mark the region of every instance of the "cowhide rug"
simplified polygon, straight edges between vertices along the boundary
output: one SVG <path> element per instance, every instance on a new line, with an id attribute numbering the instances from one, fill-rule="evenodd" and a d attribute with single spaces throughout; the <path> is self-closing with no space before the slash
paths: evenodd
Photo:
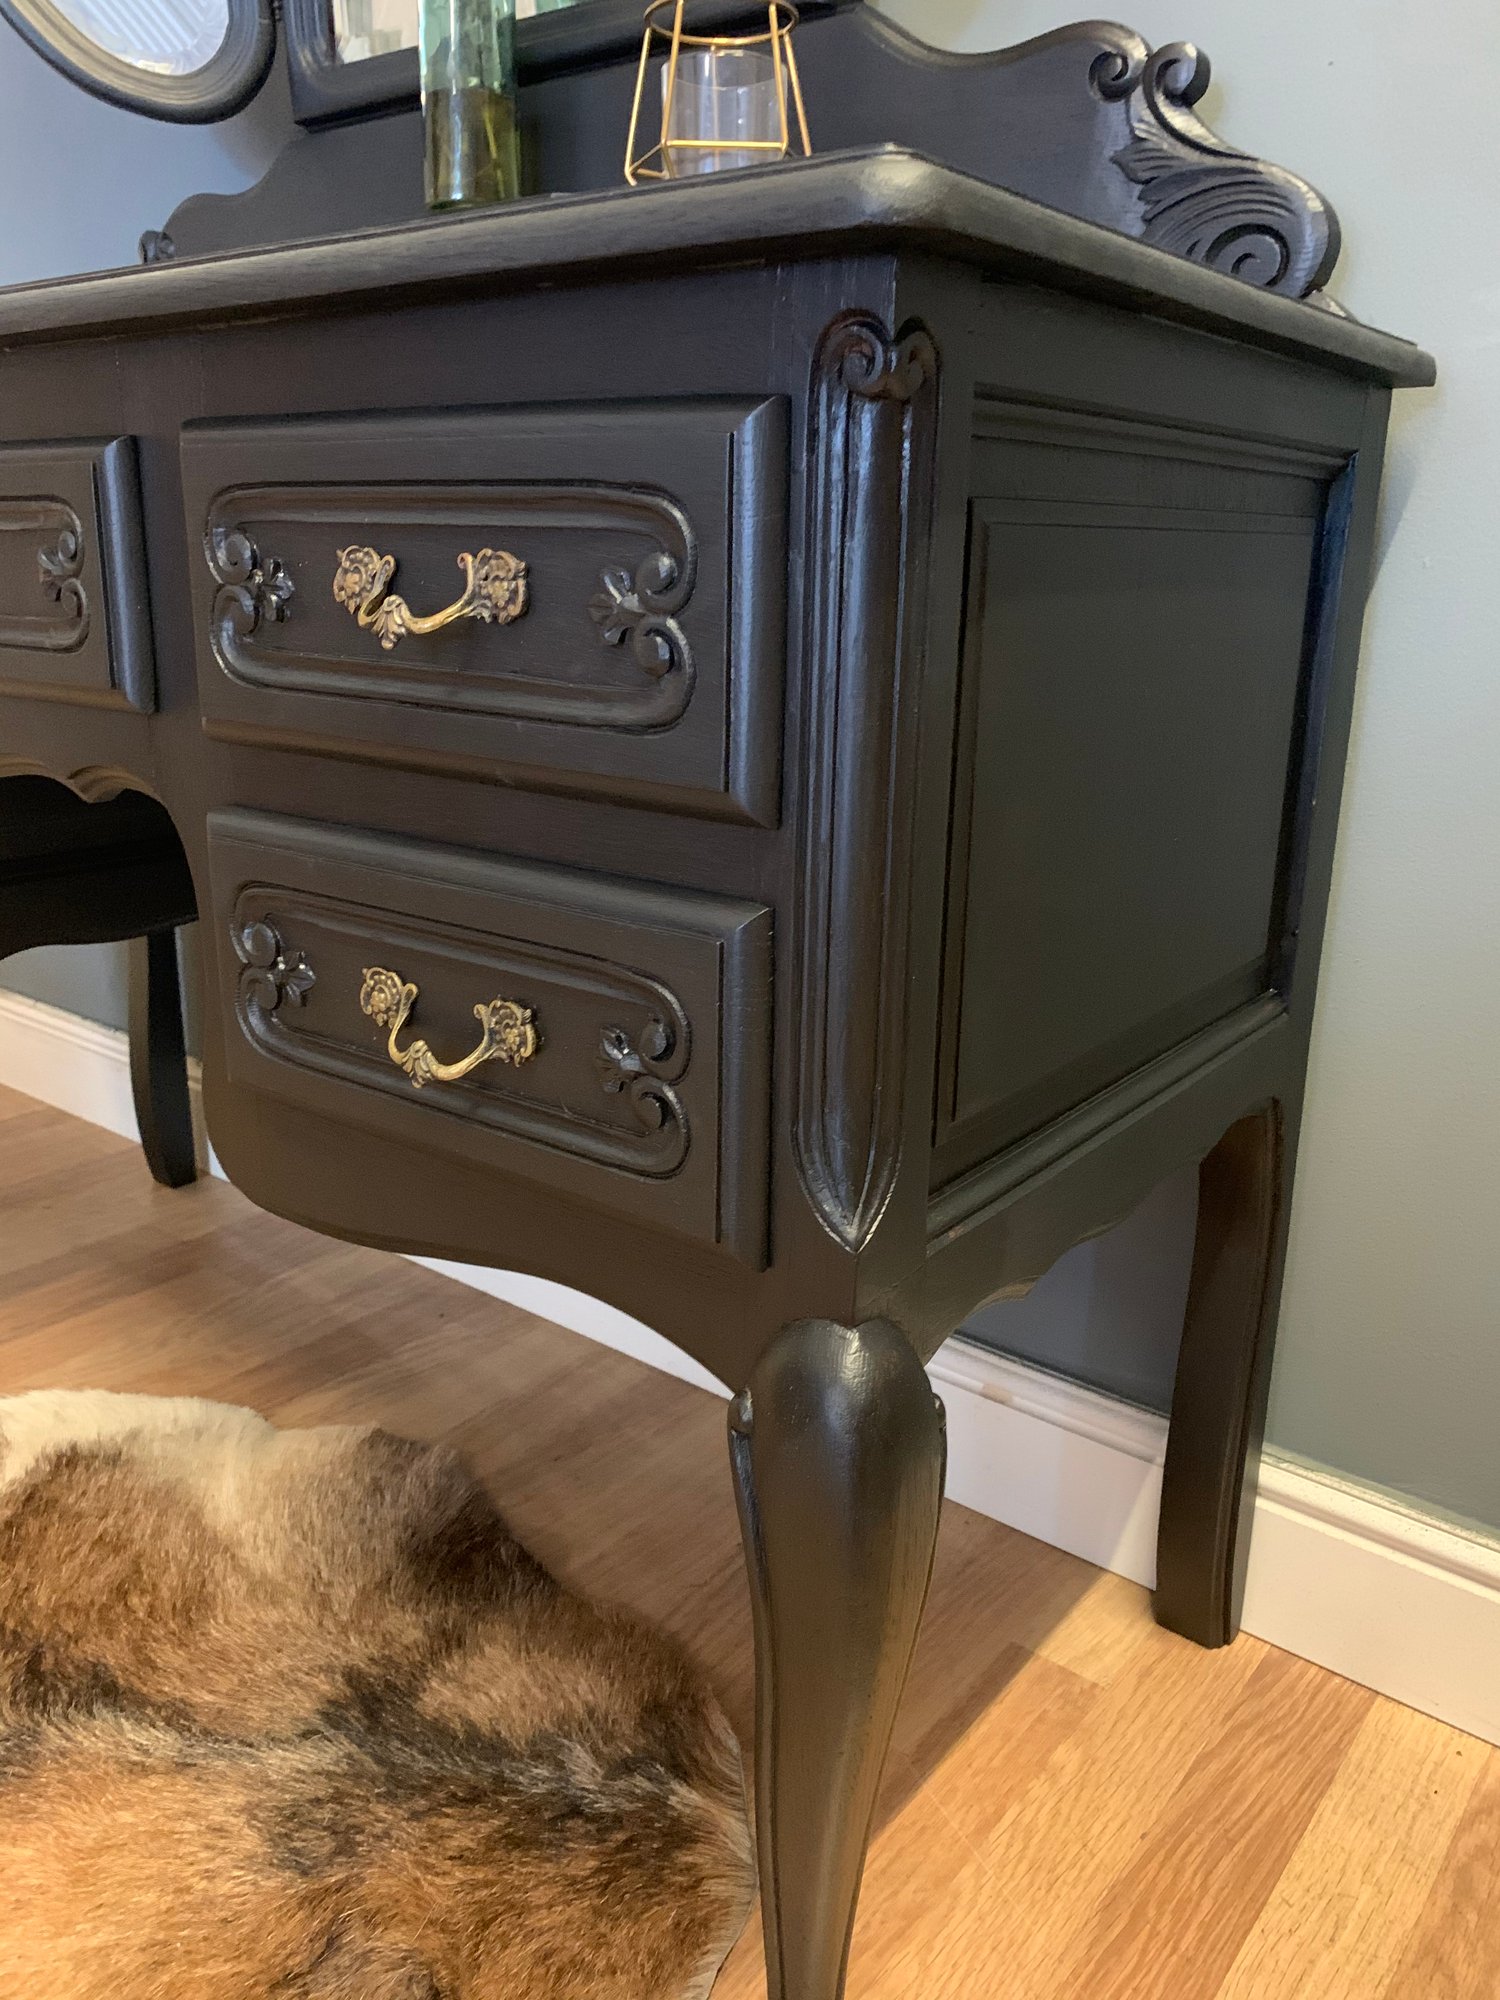
<path id="1" fill-rule="evenodd" d="M 455 1456 L 369 1429 L 276 1430 L 249 1412 L 202 1402 L 47 1392 L 0 1401 L 0 1995 L 5 2000 L 701 2000 L 746 1918 L 754 1883 L 738 1748 L 699 1674 L 664 1637 L 566 1592 L 519 1544 Z"/>

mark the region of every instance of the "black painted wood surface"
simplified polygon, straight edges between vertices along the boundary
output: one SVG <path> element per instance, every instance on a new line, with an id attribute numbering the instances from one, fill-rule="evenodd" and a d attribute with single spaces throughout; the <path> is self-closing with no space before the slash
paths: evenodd
<path id="1" fill-rule="evenodd" d="M 355 235 L 0 290 L 0 349 L 62 334 L 135 334 L 221 318 L 252 320 L 323 310 L 396 306 L 443 291 L 527 292 L 543 284 L 677 274 L 687 269 L 832 255 L 937 254 L 999 279 L 1048 285 L 1386 382 L 1392 386 L 1423 386 L 1435 379 L 1432 360 L 1413 345 L 1331 312 L 1266 292 L 889 145 L 685 183 L 525 200 L 496 211 L 420 221 Z M 661 350 L 656 381 L 672 358 Z"/>
<path id="2" fill-rule="evenodd" d="M 134 442 L 129 436 L 22 447 L 0 446 L 0 682 L 12 689 L 85 704 L 151 710 L 155 693 Z"/>
<path id="3" fill-rule="evenodd" d="M 176 929 L 157 929 L 131 940 L 129 954 L 129 1048 L 132 1097 L 143 1150 L 152 1176 L 159 1184 L 174 1188 L 191 1184 L 197 1173 Z"/>
<path id="4" fill-rule="evenodd" d="M 179 74 L 151 68 L 110 51 L 68 9 L 49 0 L 0 0 L 0 16 L 49 64 L 76 85 L 109 104 L 171 122 L 202 123 L 219 121 L 241 108 L 256 94 L 267 76 L 276 50 L 276 0 L 225 0 L 223 39 L 208 60 L 193 71 Z"/>
<path id="5" fill-rule="evenodd" d="M 819 152 L 893 142 L 1073 216 L 1094 221 L 1251 284 L 1297 298 L 1317 292 L 1331 276 L 1341 242 L 1337 218 L 1321 194 L 1295 174 L 1222 140 L 1197 115 L 1212 74 L 1207 56 L 1190 43 L 1153 50 L 1132 30 L 1101 20 L 1080 21 L 1000 51 L 959 54 L 934 49 L 864 4 L 803 6 L 795 47 Z M 407 50 L 349 65 L 334 60 L 328 11 L 315 0 L 288 0 L 286 55 L 294 114 L 312 130 L 292 141 L 259 186 L 239 196 L 199 196 L 182 205 L 144 247 L 152 258 L 283 242 L 416 219 L 422 212 L 416 53 Z M 523 186 L 540 195 L 618 186 L 642 32 L 638 12 L 627 0 L 595 0 L 518 23 L 516 41 Z M 697 32 L 764 26 L 744 0 L 699 0 L 690 23 Z"/>
<path id="6" fill-rule="evenodd" d="M 772 1417 L 740 1469 L 762 1596 L 764 1697 L 823 1784 L 777 1786 L 767 1865 L 781 2000 L 835 2000 L 867 1802 L 921 1597 L 915 1558 L 937 1462 L 917 1366 L 985 1299 L 1030 1279 L 1186 1164 L 1209 1160 L 1162 1517 L 1160 1614 L 1206 1645 L 1232 1637 L 1256 1458 L 1391 385 L 1432 376 L 1418 350 L 888 152 L 725 185 L 540 210 L 0 296 L 0 439 L 16 450 L 64 435 L 136 439 L 157 710 L 82 706 L 0 684 L 0 943 L 157 932 L 201 909 L 209 928 L 203 1062 L 208 1132 L 230 1175 L 254 1200 L 328 1234 L 559 1279 L 646 1320 Z M 506 486 L 508 439 L 530 485 L 655 494 L 691 531 L 702 567 L 678 622 L 696 665 L 680 714 L 632 716 L 640 657 L 602 641 L 582 592 L 598 568 L 641 581 L 596 513 L 550 528 Z M 336 543 L 354 533 L 408 564 L 422 607 L 480 526 L 534 564 L 536 625 L 455 626 L 392 658 L 331 596 Z M 417 1090 L 360 1004 L 363 978 L 380 966 L 419 986 L 417 1033 L 450 1061 L 477 1035 L 474 1006 L 505 996 L 534 1010 L 542 1053 Z M 822 1549 L 829 1600 L 852 1605 L 836 1714 L 809 1642 L 821 1615 L 802 1541 Z M 875 1339 L 894 1402 L 837 1357 Z M 664 588 L 659 510 L 636 538 L 648 586 Z M 577 721 L 557 721 L 559 676 L 586 691 Z M 883 1423 L 904 1443 L 877 1479 Z"/>
<path id="7" fill-rule="evenodd" d="M 946 1446 L 944 1411 L 900 1329 L 877 1321 L 855 1329 L 814 1321 L 787 1328 L 766 1353 L 729 1411 L 729 1441 L 754 1608 L 757 1658 L 756 1801 L 770 2000 L 830 2000 L 842 1990 L 863 1862 L 883 1765 L 931 1577 L 943 1488 Z"/>
<path id="8" fill-rule="evenodd" d="M 783 399 L 694 399 L 661 395 L 631 403 L 598 402 L 522 411 L 484 409 L 388 413 L 347 421 L 189 428 L 182 443 L 186 536 L 212 549 L 196 576 L 200 702 L 209 735 L 416 768 L 460 770 L 513 783 L 624 798 L 673 810 L 775 824 L 786 562 L 786 407 Z M 528 613 L 508 627 L 474 621 L 383 647 L 332 595 L 340 548 L 373 537 L 397 562 L 396 586 L 417 610 L 435 610 L 458 595 L 457 554 L 493 541 L 527 563 Z"/>

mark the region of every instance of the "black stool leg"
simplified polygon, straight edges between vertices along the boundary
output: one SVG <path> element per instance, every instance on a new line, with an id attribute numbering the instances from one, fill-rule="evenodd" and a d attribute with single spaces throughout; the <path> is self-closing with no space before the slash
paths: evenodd
<path id="1" fill-rule="evenodd" d="M 132 1091 L 143 1149 L 152 1175 L 162 1186 L 179 1187 L 195 1181 L 197 1173 L 188 1079 L 176 930 L 167 928 L 130 940 L 129 1038 Z"/>

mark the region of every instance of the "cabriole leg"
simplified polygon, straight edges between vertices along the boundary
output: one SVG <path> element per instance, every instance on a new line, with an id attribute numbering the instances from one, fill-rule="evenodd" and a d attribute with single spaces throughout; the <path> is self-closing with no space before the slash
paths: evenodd
<path id="1" fill-rule="evenodd" d="M 896 1327 L 878 1321 L 853 1329 L 822 1320 L 787 1328 L 763 1356 L 730 1413 L 730 1445 L 755 1612 L 757 1659 L 757 1817 L 770 2000 L 839 2000 L 876 1794 L 931 1575 L 945 1469 L 944 1416 L 914 1349 Z"/>

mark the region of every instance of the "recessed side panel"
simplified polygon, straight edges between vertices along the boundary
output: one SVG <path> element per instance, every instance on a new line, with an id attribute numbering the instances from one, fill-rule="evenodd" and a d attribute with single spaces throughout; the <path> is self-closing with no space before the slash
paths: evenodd
<path id="1" fill-rule="evenodd" d="M 149 712 L 156 704 L 134 440 L 118 438 L 0 448 L 0 692 Z"/>
<path id="2" fill-rule="evenodd" d="M 1305 718 L 1319 540 L 1334 463 L 1245 439 L 999 404 L 984 407 L 974 454 L 963 687 L 935 1137 L 937 1182 L 993 1155 L 1231 1015 L 1257 1025 L 1282 980 L 1296 776 Z"/>
<path id="3" fill-rule="evenodd" d="M 188 429 L 182 444 L 188 532 L 194 546 L 202 710 L 210 735 L 556 790 L 616 796 L 683 811 L 775 823 L 785 586 L 785 407 L 780 401 L 680 400 L 650 403 L 384 413 L 344 419 Z"/>

